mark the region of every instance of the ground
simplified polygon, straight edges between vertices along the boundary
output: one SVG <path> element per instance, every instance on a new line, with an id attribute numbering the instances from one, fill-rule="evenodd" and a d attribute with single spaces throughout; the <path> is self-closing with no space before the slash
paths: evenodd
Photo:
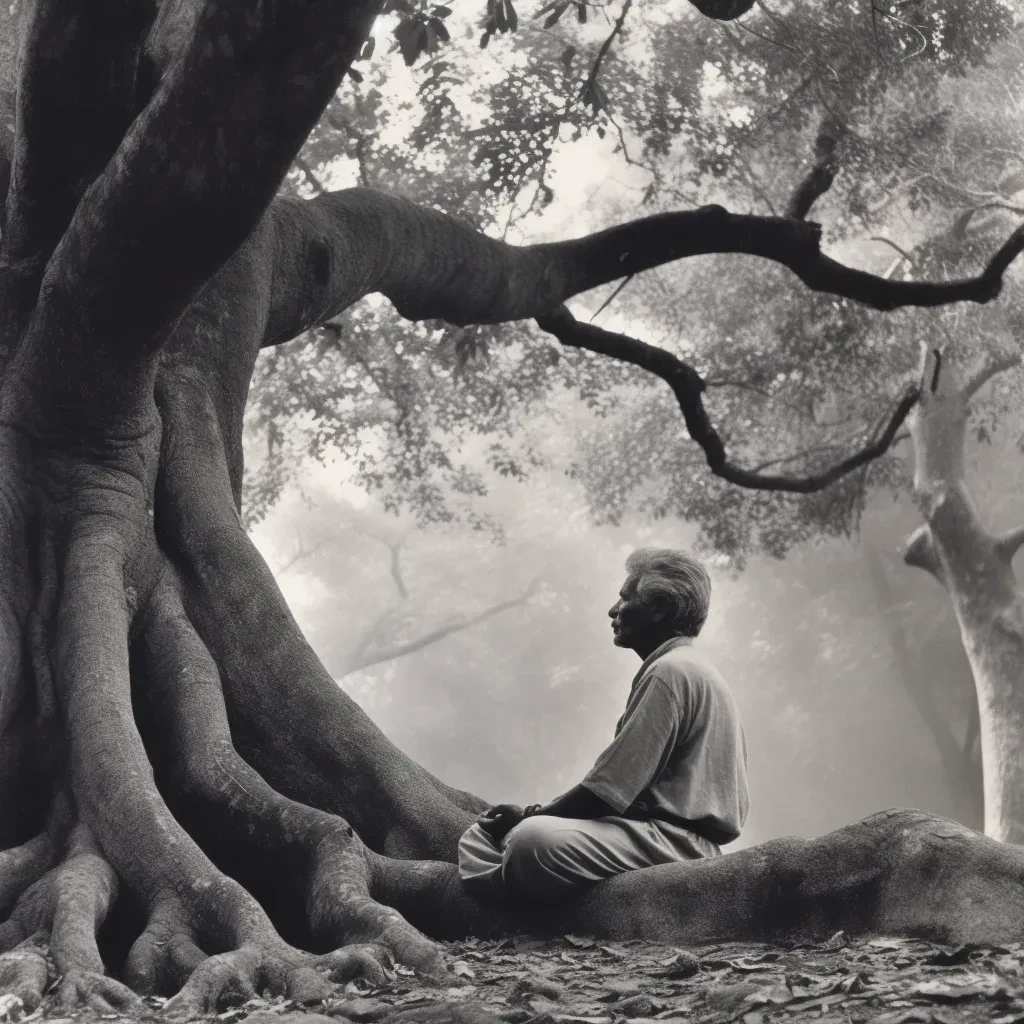
<path id="1" fill-rule="evenodd" d="M 776 1021 L 823 1024 L 954 1024 L 961 1021 L 1024 1022 L 1024 945 L 943 947 L 922 941 L 891 939 L 849 941 L 842 932 L 816 947 L 728 943 L 687 949 L 643 942 L 601 943 L 568 935 L 555 940 L 507 939 L 496 942 L 472 941 L 445 945 L 456 987 L 441 989 L 425 986 L 401 967 L 378 989 L 356 981 L 337 987 L 336 997 L 304 1008 L 284 999 L 254 999 L 204 1019 L 232 1024 L 488 1024 L 626 1024 L 648 1024 L 653 1020 L 683 1020 L 708 1024 L 769 1024 Z M 59 1013 L 46 1002 L 31 1015 L 21 1015 L 13 996 L 0 997 L 0 1021 L 74 1024 L 119 1019 L 117 1014 Z M 146 999 L 156 1018 L 164 1000 Z"/>

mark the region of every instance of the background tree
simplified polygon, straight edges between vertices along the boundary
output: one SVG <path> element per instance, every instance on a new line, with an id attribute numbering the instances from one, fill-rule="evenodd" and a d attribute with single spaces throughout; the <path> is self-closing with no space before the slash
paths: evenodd
<path id="1" fill-rule="evenodd" d="M 781 841 L 700 866 L 682 864 L 614 879 L 548 914 L 477 903 L 463 892 L 452 860 L 458 837 L 484 802 L 439 781 L 393 747 L 331 679 L 300 635 L 271 574 L 240 525 L 243 408 L 257 354 L 336 316 L 367 292 L 382 292 L 408 319 L 469 324 L 536 318 L 569 346 L 593 349 L 663 370 L 693 399 L 696 378 L 662 352 L 575 323 L 562 304 L 573 295 L 681 257 L 728 250 L 778 261 L 814 289 L 886 309 L 994 299 L 1024 237 L 1014 234 L 974 278 L 942 283 L 896 281 L 850 269 L 819 252 L 819 232 L 800 219 L 735 215 L 717 206 L 641 219 L 570 242 L 512 247 L 403 197 L 357 189 L 297 202 L 276 192 L 364 42 L 380 9 L 374 3 L 249 5 L 227 0 L 93 8 L 69 22 L 63 0 L 37 0 L 25 16 L 0 259 L 0 300 L 7 359 L 0 394 L 5 579 L 0 684 L 0 895 L 11 911 L 0 927 L 4 982 L 31 1003 L 47 988 L 49 966 L 36 944 L 48 936 L 63 1001 L 130 1007 L 135 990 L 180 991 L 171 1007 L 191 1013 L 264 986 L 315 1002 L 331 991 L 325 976 L 380 975 L 381 948 L 436 976 L 440 955 L 423 933 L 553 929 L 691 940 L 700 935 L 807 935 L 840 927 L 968 938 L 1018 936 L 1024 863 L 1018 851 L 922 813 L 880 815 L 815 842 Z M 126 915 L 106 956 L 128 985 L 107 976 L 98 931 L 117 906 Z M 750 5 L 700 0 L 706 14 L 732 18 Z"/>
<path id="2" fill-rule="evenodd" d="M 361 593 L 364 612 L 368 586 L 352 576 L 353 562 L 365 561 L 365 542 L 358 552 L 338 552 L 338 540 L 348 534 L 374 542 L 384 557 L 373 560 L 376 576 L 386 575 L 389 591 L 384 608 L 368 621 L 362 616 L 354 633 L 334 616 L 330 647 L 314 644 L 330 673 L 335 679 L 413 654 L 512 609 L 526 605 L 537 592 L 539 580 L 534 576 L 517 595 L 477 605 L 453 614 L 452 600 L 458 601 L 457 588 L 451 585 L 451 558 L 435 568 L 436 578 L 423 580 L 422 568 L 411 585 L 407 567 L 409 541 L 415 526 L 383 518 L 371 508 L 360 508 L 321 496 L 310 501 L 310 514 L 303 517 L 302 531 L 280 560 L 271 560 L 276 580 L 300 566 L 316 579 L 329 578 L 341 572 L 349 578 L 352 589 Z"/>

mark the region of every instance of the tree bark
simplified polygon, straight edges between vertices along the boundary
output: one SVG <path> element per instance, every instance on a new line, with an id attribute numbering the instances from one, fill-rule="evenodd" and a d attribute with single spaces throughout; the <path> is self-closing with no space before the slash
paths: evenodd
<path id="1" fill-rule="evenodd" d="M 736 251 L 778 260 L 812 287 L 886 307 L 992 300 L 1024 234 L 1013 236 L 976 279 L 940 284 L 889 281 L 843 267 L 819 253 L 817 231 L 799 221 L 738 216 L 716 207 L 646 219 L 571 242 L 517 249 L 484 237 L 448 217 L 360 189 L 301 204 L 272 198 L 377 13 L 379 4 L 164 0 L 150 25 L 129 16 L 140 4 L 76 5 L 74 31 L 67 35 L 62 0 L 37 0 L 20 73 L 19 116 L 4 221 L 0 321 L 13 325 L 0 393 L 0 783 L 0 984 L 34 1008 L 55 976 L 38 943 L 49 942 L 61 1003 L 130 1013 L 136 992 L 177 992 L 170 1008 L 199 1013 L 265 989 L 316 1002 L 336 979 L 380 975 L 387 950 L 435 976 L 440 962 L 427 937 L 524 928 L 698 939 L 887 931 L 946 939 L 1007 941 L 1024 937 L 1022 853 L 925 814 L 895 811 L 814 841 L 784 840 L 714 862 L 658 867 L 599 885 L 564 908 L 530 914 L 472 900 L 461 889 L 453 863 L 458 839 L 485 801 L 447 786 L 397 750 L 337 686 L 308 647 L 239 519 L 242 410 L 260 346 L 285 340 L 377 289 L 409 315 L 484 322 L 548 313 L 575 292 L 658 263 L 704 252 Z M 128 953 L 120 980 L 106 976 L 101 928 L 123 899 Z M 76 117 L 68 91 L 80 80 L 83 122 L 103 129 L 49 138 L 46 120 Z M 722 19 L 743 12 L 747 0 L 700 0 L 701 10 Z M 103 75 L 89 40 L 108 43 L 115 75 Z M 982 745 L 1004 740 L 983 713 Z M 949 502 L 933 501 L 932 528 L 937 534 Z M 46 166 L 46 146 L 62 160 Z"/>
<path id="2" fill-rule="evenodd" d="M 1024 843 L 1024 778 L 1020 757 L 1024 736 L 1024 598 L 1012 569 L 1012 558 L 1020 539 L 1017 533 L 1001 539 L 988 531 L 979 517 L 964 476 L 964 445 L 970 398 L 984 380 L 964 385 L 955 369 L 936 351 L 926 349 L 920 401 L 910 424 L 915 456 L 914 492 L 925 522 L 908 542 L 905 561 L 932 574 L 947 590 L 958 622 L 977 691 L 984 797 L 985 834 L 1010 843 Z"/>

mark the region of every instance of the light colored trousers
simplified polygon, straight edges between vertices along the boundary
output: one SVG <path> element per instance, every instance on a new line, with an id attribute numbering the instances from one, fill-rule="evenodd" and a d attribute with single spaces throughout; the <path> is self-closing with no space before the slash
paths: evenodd
<path id="1" fill-rule="evenodd" d="M 684 829 L 663 822 L 635 820 L 611 816 L 588 820 L 539 815 L 529 817 L 513 828 L 498 844 L 476 823 L 462 835 L 459 845 L 459 872 L 467 889 L 478 895 L 496 895 L 503 890 L 535 901 L 552 902 L 566 897 L 580 886 L 594 883 L 623 872 L 666 863 L 717 856 L 721 853 L 717 845 Z"/>

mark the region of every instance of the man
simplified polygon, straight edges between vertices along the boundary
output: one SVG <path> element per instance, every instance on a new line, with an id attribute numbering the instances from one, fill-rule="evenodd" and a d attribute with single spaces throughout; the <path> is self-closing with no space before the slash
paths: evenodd
<path id="1" fill-rule="evenodd" d="M 663 549 L 638 549 L 626 561 L 627 578 L 610 613 L 615 646 L 634 650 L 643 660 L 612 741 L 580 784 L 543 806 L 496 805 L 483 814 L 459 841 L 459 872 L 467 888 L 482 895 L 504 893 L 546 903 L 562 898 L 583 886 L 628 870 L 669 862 L 720 855 L 720 846 L 738 837 L 748 810 L 745 739 L 735 702 L 719 673 L 692 645 L 708 615 L 711 583 L 704 566 L 685 553 Z"/>

